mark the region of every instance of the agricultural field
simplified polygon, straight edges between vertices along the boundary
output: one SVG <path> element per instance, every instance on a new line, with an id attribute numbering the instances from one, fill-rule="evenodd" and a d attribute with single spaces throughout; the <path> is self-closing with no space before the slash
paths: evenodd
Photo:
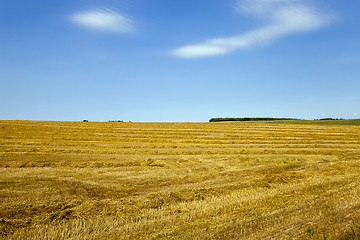
<path id="1" fill-rule="evenodd" d="M 237 122 L 201 123 L 159 123 L 0 121 L 0 239 L 360 239 L 360 126 Z"/>

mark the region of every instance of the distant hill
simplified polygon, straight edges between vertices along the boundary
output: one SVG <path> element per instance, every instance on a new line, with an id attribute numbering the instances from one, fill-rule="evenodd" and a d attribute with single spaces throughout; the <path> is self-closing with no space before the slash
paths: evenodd
<path id="1" fill-rule="evenodd" d="M 243 118 L 213 118 L 208 121 L 211 122 L 224 122 L 229 121 L 250 122 L 259 122 L 274 123 L 295 124 L 307 124 L 326 125 L 360 125 L 360 119 L 342 119 L 327 118 L 311 120 L 304 120 L 292 118 L 278 118 L 262 117 L 250 118 L 247 117 Z"/>

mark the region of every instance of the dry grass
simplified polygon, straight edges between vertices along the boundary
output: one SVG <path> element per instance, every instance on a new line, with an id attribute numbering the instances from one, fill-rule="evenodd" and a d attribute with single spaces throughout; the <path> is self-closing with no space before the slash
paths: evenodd
<path id="1" fill-rule="evenodd" d="M 0 121 L 0 238 L 7 239 L 342 239 L 360 239 L 360 126 L 301 125 L 249 123 L 107 123 L 9 121 Z"/>

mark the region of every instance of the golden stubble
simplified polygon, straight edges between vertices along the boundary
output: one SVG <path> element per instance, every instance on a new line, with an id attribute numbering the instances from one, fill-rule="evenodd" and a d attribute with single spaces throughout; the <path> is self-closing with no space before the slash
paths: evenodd
<path id="1" fill-rule="evenodd" d="M 360 213 L 360 126 L 268 124 L 260 123 L 123 123 L 19 121 L 0 121 L 0 236 L 5 239 L 322 239 L 357 238 L 359 233 Z"/>

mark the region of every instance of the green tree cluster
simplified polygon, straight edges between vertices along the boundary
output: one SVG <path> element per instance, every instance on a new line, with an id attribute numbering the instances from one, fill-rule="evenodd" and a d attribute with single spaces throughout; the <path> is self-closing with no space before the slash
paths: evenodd
<path id="1" fill-rule="evenodd" d="M 245 117 L 243 118 L 212 118 L 208 121 L 210 122 L 214 122 L 231 121 L 267 121 L 284 120 L 297 120 L 293 118 L 281 118 L 263 117 Z"/>

